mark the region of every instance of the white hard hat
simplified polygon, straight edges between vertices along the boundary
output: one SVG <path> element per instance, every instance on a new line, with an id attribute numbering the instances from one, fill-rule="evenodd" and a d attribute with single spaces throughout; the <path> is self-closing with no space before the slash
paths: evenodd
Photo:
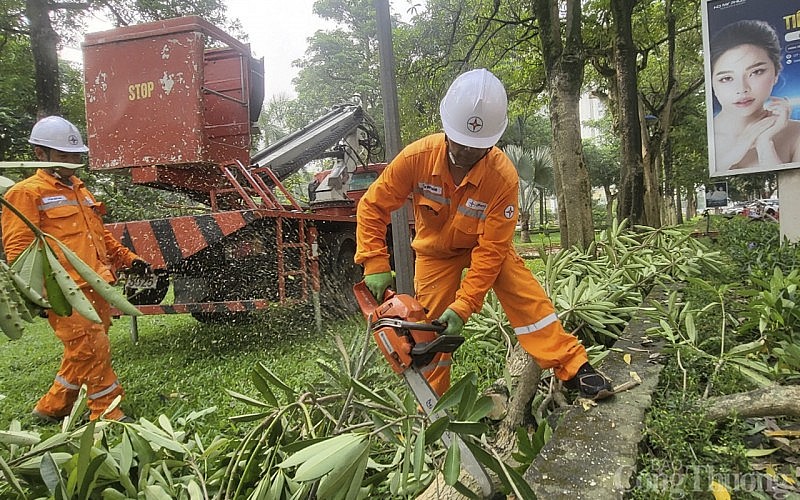
<path id="1" fill-rule="evenodd" d="M 487 148 L 495 145 L 505 130 L 508 122 L 507 113 L 507 96 L 504 86 L 496 76 L 486 69 L 476 69 L 459 75 L 449 88 L 440 105 L 440 113 L 445 134 L 453 141 L 461 145 L 476 148 Z"/>
<path id="2" fill-rule="evenodd" d="M 79 131 L 76 126 L 62 117 L 54 116 L 49 116 L 40 120 L 33 126 L 29 140 L 29 143 L 53 149 L 64 152 L 72 153 L 76 152 L 80 153 L 89 151 L 84 144 L 83 140 Z"/>

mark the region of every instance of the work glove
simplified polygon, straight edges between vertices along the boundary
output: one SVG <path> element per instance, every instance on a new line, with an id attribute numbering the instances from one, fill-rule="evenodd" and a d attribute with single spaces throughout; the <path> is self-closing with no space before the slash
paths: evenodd
<path id="1" fill-rule="evenodd" d="M 392 283 L 392 272 L 383 272 L 381 273 L 368 274 L 364 276 L 363 280 L 366 286 L 376 299 L 379 302 L 383 302 L 384 294 L 386 290 Z"/>
<path id="2" fill-rule="evenodd" d="M 462 330 L 464 325 L 464 321 L 456 312 L 449 308 L 447 308 L 441 316 L 436 321 L 437 324 L 446 324 L 446 329 L 440 333 L 443 335 L 459 335 Z"/>
<path id="3" fill-rule="evenodd" d="M 136 258 L 131 264 L 130 269 L 130 273 L 140 276 L 149 276 L 153 274 L 152 266 L 147 262 L 141 259 Z"/>

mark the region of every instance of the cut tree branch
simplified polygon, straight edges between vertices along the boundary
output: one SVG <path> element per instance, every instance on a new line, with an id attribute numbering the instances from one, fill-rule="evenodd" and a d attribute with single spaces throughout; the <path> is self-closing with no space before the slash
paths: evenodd
<path id="1" fill-rule="evenodd" d="M 785 416 L 800 417 L 800 386 L 772 386 L 748 392 L 716 397 L 706 400 L 707 408 L 706 418 L 716 421 L 735 416 L 746 418 L 784 415 Z"/>

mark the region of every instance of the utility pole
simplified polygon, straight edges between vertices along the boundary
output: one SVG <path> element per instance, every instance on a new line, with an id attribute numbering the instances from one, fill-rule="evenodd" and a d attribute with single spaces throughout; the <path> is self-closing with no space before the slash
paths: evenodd
<path id="1" fill-rule="evenodd" d="M 397 96 L 390 11 L 388 0 L 374 0 L 377 17 L 377 33 L 379 45 L 381 92 L 382 93 L 387 161 L 391 161 L 401 150 L 398 101 Z M 409 202 L 407 201 L 401 208 L 392 213 L 392 225 L 393 253 L 397 292 L 414 295 L 413 279 L 414 271 L 413 257 L 410 245 L 410 232 L 408 219 L 409 207 Z"/>

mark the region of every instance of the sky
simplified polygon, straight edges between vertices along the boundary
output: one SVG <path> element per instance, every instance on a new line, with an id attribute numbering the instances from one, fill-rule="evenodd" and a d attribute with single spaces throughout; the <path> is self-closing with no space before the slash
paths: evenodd
<path id="1" fill-rule="evenodd" d="M 283 93 L 295 96 L 291 81 L 297 74 L 297 68 L 292 67 L 291 62 L 304 56 L 308 38 L 320 29 L 329 29 L 333 27 L 333 23 L 322 19 L 312 13 L 313 0 L 262 0 L 258 2 L 251 0 L 225 0 L 230 18 L 238 17 L 244 30 L 248 34 L 252 52 L 257 57 L 265 57 L 265 84 L 267 97 Z"/>
<path id="2" fill-rule="evenodd" d="M 307 44 L 307 38 L 313 35 L 319 29 L 333 29 L 336 25 L 313 14 L 312 9 L 315 0 L 223 0 L 228 8 L 228 18 L 239 18 L 244 32 L 248 34 L 252 54 L 257 57 L 265 57 L 265 96 L 266 100 L 275 95 L 286 94 L 290 97 L 296 97 L 291 81 L 297 75 L 298 69 L 292 66 L 292 61 L 303 58 Z M 390 0 L 392 12 L 398 13 L 404 18 L 410 5 L 418 2 L 409 0 Z M 111 29 L 113 24 L 104 19 L 94 18 L 89 21 L 89 32 Z M 61 57 L 78 62 L 82 62 L 80 47 L 66 47 L 61 53 Z"/>
<path id="3" fill-rule="evenodd" d="M 253 56 L 265 58 L 265 76 L 266 98 L 283 93 L 288 94 L 291 98 L 295 96 L 291 81 L 297 74 L 297 68 L 292 67 L 291 62 L 304 56 L 307 43 L 306 39 L 320 29 L 329 29 L 333 27 L 333 23 L 322 19 L 312 13 L 313 0 L 225 0 L 229 18 L 239 18 L 244 32 L 248 34 Z M 111 29 L 113 25 L 102 19 L 95 18 L 89 21 L 89 32 Z M 77 62 L 81 61 L 80 47 L 66 47 L 61 53 L 62 57 Z"/>

